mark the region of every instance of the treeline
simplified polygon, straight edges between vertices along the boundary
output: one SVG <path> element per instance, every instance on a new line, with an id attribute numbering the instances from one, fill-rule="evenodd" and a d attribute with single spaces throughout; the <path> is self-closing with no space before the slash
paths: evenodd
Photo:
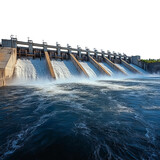
<path id="1" fill-rule="evenodd" d="M 153 63 L 160 62 L 160 59 L 141 59 L 142 62 L 151 63 Z"/>

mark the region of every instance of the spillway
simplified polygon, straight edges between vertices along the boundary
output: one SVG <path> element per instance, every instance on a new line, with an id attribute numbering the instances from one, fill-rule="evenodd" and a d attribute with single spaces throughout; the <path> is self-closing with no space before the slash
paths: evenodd
<path id="1" fill-rule="evenodd" d="M 58 60 L 52 60 L 51 63 L 53 67 L 57 78 L 60 79 L 70 78 L 75 77 L 79 75 L 79 73 L 76 68 L 72 62 L 73 61 L 67 60 L 62 60 L 64 61 Z"/>
<path id="2" fill-rule="evenodd" d="M 98 69 L 94 67 L 91 63 L 87 61 L 82 61 L 84 62 L 80 61 L 80 63 L 86 71 L 88 73 L 89 77 L 96 77 L 100 75 L 100 71 L 98 71 Z"/>
<path id="3" fill-rule="evenodd" d="M 116 63 L 114 64 L 122 70 L 129 75 L 133 74 L 129 69 L 122 64 L 116 64 Z"/>
<path id="4" fill-rule="evenodd" d="M 148 72 L 147 72 L 141 68 L 133 64 L 129 64 L 140 72 L 144 74 L 148 74 Z"/>
<path id="5" fill-rule="evenodd" d="M 45 79 L 50 78 L 50 74 L 46 63 L 45 59 L 39 60 L 41 59 L 18 59 L 15 67 L 14 76 L 16 79 L 27 80 L 28 80 Z"/>
<path id="6" fill-rule="evenodd" d="M 107 71 L 112 75 L 110 76 L 113 76 L 117 74 L 117 71 L 116 71 L 106 63 L 104 62 L 100 62 L 99 64 Z"/>
<path id="7" fill-rule="evenodd" d="M 18 59 L 16 64 L 14 74 L 14 78 L 20 80 L 28 80 L 47 79 L 51 79 L 50 73 L 45 59 L 39 60 L 41 59 L 28 59 L 22 58 L 24 59 Z M 53 67 L 57 79 L 67 79 L 77 77 L 81 76 L 80 75 L 80 74 L 74 65 L 71 60 L 62 60 L 64 61 L 58 60 L 52 60 L 51 63 Z M 101 74 L 99 70 L 92 64 L 90 62 L 84 61 L 80 61 L 80 63 L 86 71 L 91 78 L 95 77 L 99 77 Z M 117 71 L 116 71 L 106 63 L 104 62 L 100 62 L 99 64 L 114 77 L 115 76 L 117 76 Z M 117 66 L 129 75 L 133 75 L 133 73 L 127 68 L 122 64 L 114 64 Z M 147 72 L 140 68 L 132 64 L 130 65 L 140 72 L 144 74 L 147 74 Z"/>

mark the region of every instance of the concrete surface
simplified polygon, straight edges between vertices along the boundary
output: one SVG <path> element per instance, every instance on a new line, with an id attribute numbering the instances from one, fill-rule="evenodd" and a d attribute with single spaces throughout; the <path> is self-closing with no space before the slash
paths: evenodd
<path id="1" fill-rule="evenodd" d="M 90 56 L 89 55 L 89 60 L 101 73 L 106 75 L 111 76 L 110 73 L 105 70 L 97 61 Z"/>
<path id="2" fill-rule="evenodd" d="M 14 68 L 16 63 L 17 57 L 17 50 L 14 48 L 6 48 L 2 47 L 1 49 L 0 47 L 0 86 L 4 86 L 6 83 L 6 81 L 10 79 L 10 77 L 11 79 L 14 71 Z"/>

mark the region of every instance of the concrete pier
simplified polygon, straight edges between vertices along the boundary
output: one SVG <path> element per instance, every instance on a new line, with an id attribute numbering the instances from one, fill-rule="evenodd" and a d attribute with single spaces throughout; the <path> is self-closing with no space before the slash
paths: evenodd
<path id="1" fill-rule="evenodd" d="M 85 70 L 82 66 L 74 56 L 73 54 L 70 54 L 71 60 L 79 72 L 83 74 L 87 77 L 89 77 L 89 76 Z"/>
<path id="2" fill-rule="evenodd" d="M 0 86 L 2 86 L 6 85 L 6 81 L 12 78 L 13 72 L 14 72 L 14 68 L 16 63 L 17 57 L 17 50 L 14 48 L 0 48 Z"/>
<path id="3" fill-rule="evenodd" d="M 118 67 L 111 61 L 107 58 L 105 57 L 103 57 L 104 61 L 111 67 L 115 70 L 122 73 L 122 74 L 127 75 L 127 74 Z"/>
<path id="4" fill-rule="evenodd" d="M 143 73 L 141 73 L 136 69 L 129 64 L 125 61 L 122 59 L 121 58 L 121 63 L 132 72 L 134 73 L 141 74 Z"/>
<path id="5" fill-rule="evenodd" d="M 46 53 L 45 51 L 45 56 L 46 60 L 50 73 L 52 77 L 52 78 L 56 79 L 55 73 L 51 63 L 50 58 L 47 51 Z"/>
<path id="6" fill-rule="evenodd" d="M 89 55 L 89 60 L 101 73 L 105 75 L 111 76 L 110 73 L 105 70 L 97 61 L 90 56 Z"/>

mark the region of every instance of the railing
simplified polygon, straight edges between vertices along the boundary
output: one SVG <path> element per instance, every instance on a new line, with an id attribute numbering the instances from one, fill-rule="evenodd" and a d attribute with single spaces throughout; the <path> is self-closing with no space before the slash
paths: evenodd
<path id="1" fill-rule="evenodd" d="M 94 54 L 96 57 L 101 56 L 105 56 L 117 58 L 117 57 L 120 58 L 129 59 L 130 57 L 125 54 L 122 54 L 118 53 L 118 54 L 114 52 L 112 54 L 110 51 L 104 52 L 102 49 L 101 52 L 97 51 L 94 47 L 94 50 L 89 50 L 88 48 L 82 49 L 81 47 L 77 46 L 77 48 L 72 48 L 71 46 L 67 45 L 67 47 L 62 47 L 60 44 L 56 43 L 56 45 L 49 45 L 45 42 L 41 43 L 43 44 L 35 43 L 31 40 L 28 40 L 28 42 L 20 41 L 17 40 L 17 38 L 11 38 L 11 40 L 7 40 L 2 40 L 2 47 L 3 45 L 3 41 L 4 41 L 4 44 L 10 45 L 11 43 L 11 47 L 22 47 L 19 45 L 26 46 L 29 48 L 29 53 L 33 53 L 34 48 L 32 47 L 42 47 L 44 51 L 50 50 L 52 49 L 56 50 L 56 51 L 59 55 L 61 52 L 65 52 L 65 51 L 69 53 L 69 54 L 72 53 L 77 52 L 75 53 L 79 55 L 80 57 L 82 53 L 83 54 L 88 54 L 86 55 Z"/>

